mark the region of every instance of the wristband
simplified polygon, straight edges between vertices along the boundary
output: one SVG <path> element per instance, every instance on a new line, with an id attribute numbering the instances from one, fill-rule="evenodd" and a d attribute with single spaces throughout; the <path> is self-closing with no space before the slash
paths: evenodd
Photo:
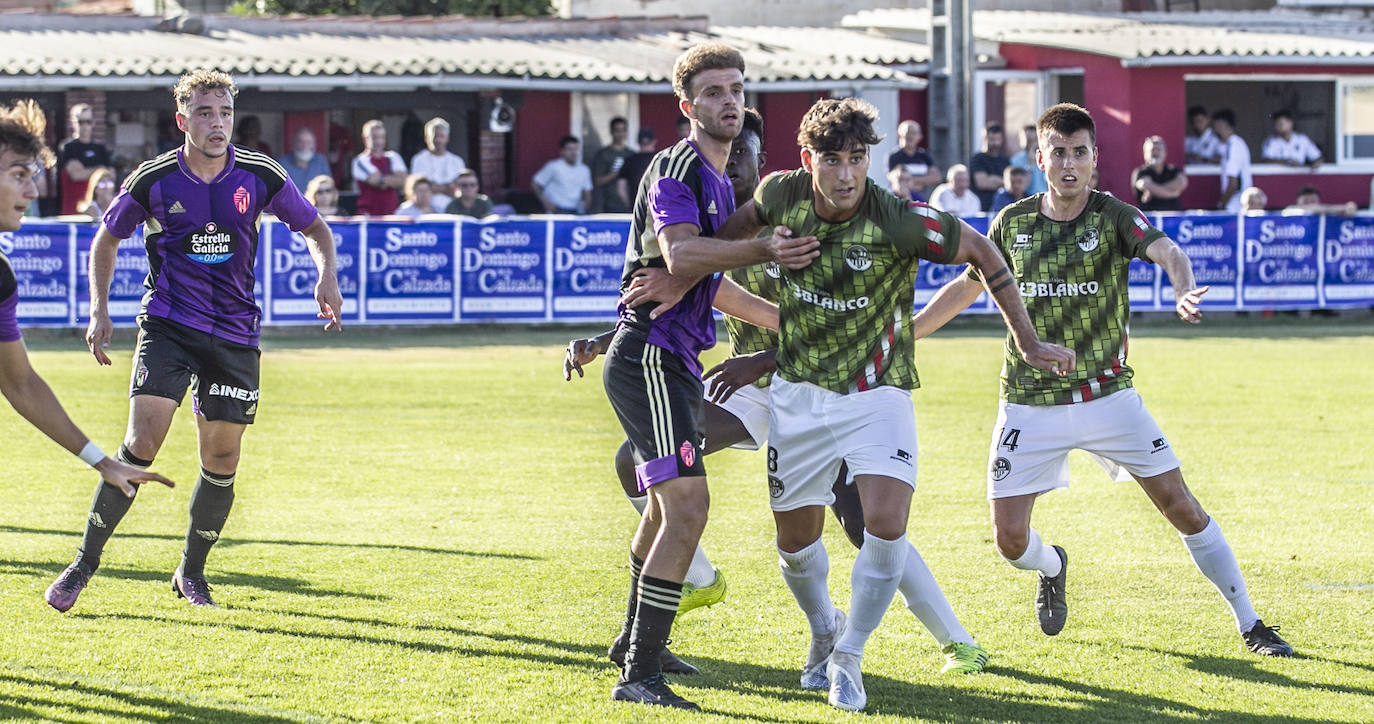
<path id="1" fill-rule="evenodd" d="M 93 441 L 88 441 L 77 456 L 85 463 L 89 466 L 93 467 L 107 456 Z"/>

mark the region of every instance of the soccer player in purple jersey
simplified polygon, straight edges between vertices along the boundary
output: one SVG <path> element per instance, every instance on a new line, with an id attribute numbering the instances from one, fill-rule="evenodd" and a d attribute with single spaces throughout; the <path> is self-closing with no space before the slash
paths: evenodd
<path id="1" fill-rule="evenodd" d="M 120 495 L 132 497 L 138 484 L 153 480 L 172 487 L 173 482 L 160 475 L 142 470 L 108 457 L 72 422 L 51 389 L 30 364 L 17 321 L 18 281 L 7 258 L 0 253 L 0 392 L 18 413 L 51 439 L 98 471 Z M 38 194 L 35 179 L 39 166 L 52 166 L 53 154 L 43 143 L 45 128 L 44 114 L 35 102 L 26 100 L 7 107 L 0 107 L 0 233 L 19 230 L 23 215 Z"/>
<path id="2" fill-rule="evenodd" d="M 698 707 L 671 691 L 663 678 L 660 659 L 678 606 L 684 578 L 706 520 L 708 498 L 703 456 L 703 392 L 699 352 L 714 345 L 715 333 L 711 307 L 762 326 L 776 327 L 776 307 L 748 293 L 716 272 L 775 260 L 786 266 L 809 263 L 816 241 L 775 235 L 740 243 L 707 239 L 734 210 L 734 193 L 724 170 L 743 117 L 744 60 L 737 50 L 719 43 L 693 46 L 675 61 L 674 86 L 682 112 L 692 121 L 690 136 L 656 155 L 640 182 L 621 289 L 627 288 L 637 271 L 648 266 L 666 267 L 671 274 L 700 280 L 672 307 L 653 317 L 648 308 L 619 307 L 620 318 L 603 367 L 603 386 L 632 446 L 639 485 L 650 497 L 630 551 L 631 584 L 624 625 L 610 652 L 612 660 L 623 657 L 623 670 L 611 694 L 613 699 L 689 709 Z M 694 254 L 676 253 L 683 242 L 693 243 Z"/>
<path id="3" fill-rule="evenodd" d="M 236 87 L 228 73 L 198 69 L 184 75 L 174 89 L 177 122 L 186 139 L 183 146 L 142 164 L 126 181 L 91 245 L 91 305 L 87 341 L 94 358 L 102 365 L 112 364 L 105 352 L 111 337 L 108 294 L 119 242 L 144 223 L 149 264 L 130 388 L 130 415 L 120 459 L 137 467 L 148 467 L 159 450 L 189 383 L 197 422 L 201 472 L 190 503 L 190 520 L 183 557 L 172 577 L 172 590 L 195 606 L 214 606 L 203 570 L 208 552 L 220 535 L 234 498 L 234 483 L 245 427 L 254 421 L 259 395 L 259 309 L 253 295 L 259 219 L 264 211 L 277 215 L 292 231 L 303 233 L 320 276 L 314 292 L 326 330 L 340 330 L 341 297 L 336 276 L 334 243 L 330 229 L 276 161 L 257 151 L 231 145 Z M 133 501 L 103 481 L 98 485 L 78 557 L 47 590 L 46 601 L 61 612 L 70 609 L 98 566 L 103 547 Z"/>

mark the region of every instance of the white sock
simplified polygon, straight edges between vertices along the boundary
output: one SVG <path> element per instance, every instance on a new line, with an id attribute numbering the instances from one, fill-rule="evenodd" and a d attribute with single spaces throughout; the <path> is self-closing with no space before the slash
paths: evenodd
<path id="1" fill-rule="evenodd" d="M 715 570 L 703 549 L 698 545 L 695 550 L 694 555 L 683 582 L 699 588 L 711 585 L 715 578 Z M 648 503 L 648 495 L 634 497 L 626 496 L 641 516 Z"/>
<path id="2" fill-rule="evenodd" d="M 907 552 L 901 578 L 898 583 L 898 589 L 904 598 L 906 605 L 942 647 L 958 642 L 972 644 L 976 643 L 959 621 L 930 570 L 917 550 L 908 544 L 909 548 Z"/>
<path id="3" fill-rule="evenodd" d="M 827 581 L 829 568 L 828 554 L 821 539 L 794 553 L 779 550 L 779 562 L 783 577 L 799 606 L 806 615 L 812 634 L 825 635 L 833 633 L 835 615 L 832 601 L 829 594 Z"/>
<path id="4" fill-rule="evenodd" d="M 1242 633 L 1250 630 L 1259 619 L 1250 601 L 1244 579 L 1240 571 L 1233 552 L 1215 519 L 1211 519 L 1203 531 L 1190 535 L 1180 535 L 1197 567 L 1214 585 L 1225 599 L 1235 618 L 1238 629 Z"/>
<path id="5" fill-rule="evenodd" d="M 877 538 L 865 530 L 864 543 L 855 561 L 851 577 L 852 597 L 848 622 L 835 650 L 861 656 L 868 637 L 875 630 L 891 603 L 902 575 L 906 557 L 911 547 L 905 535 L 893 540 Z"/>
<path id="6" fill-rule="evenodd" d="M 1026 549 L 1022 556 L 1014 560 L 1004 558 L 1011 565 L 1019 569 L 1030 570 L 1037 570 L 1043 575 L 1051 578 L 1058 575 L 1062 569 L 1062 562 L 1057 552 L 1049 545 L 1044 543 L 1038 533 L 1033 529 L 1029 529 L 1028 542 Z"/>

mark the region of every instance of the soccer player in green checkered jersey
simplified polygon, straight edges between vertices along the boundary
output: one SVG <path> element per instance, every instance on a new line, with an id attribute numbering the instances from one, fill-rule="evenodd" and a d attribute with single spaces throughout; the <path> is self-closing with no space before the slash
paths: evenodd
<path id="1" fill-rule="evenodd" d="M 916 430 L 910 390 L 918 386 L 910 325 L 916 268 L 921 258 L 941 263 L 971 263 L 984 272 L 1023 355 L 1045 369 L 1073 370 L 1072 351 L 1038 340 L 1001 257 L 987 239 L 953 216 L 895 196 L 868 180 L 869 146 L 880 140 L 873 128 L 878 113 L 869 103 L 852 98 L 819 100 L 805 115 L 798 137 L 804 169 L 768 177 L 719 234 L 726 238 L 746 238 L 765 228 L 820 239 L 820 255 L 807 266 L 786 270 L 780 304 L 780 344 L 770 398 L 768 469 L 783 577 L 809 620 L 813 640 L 801 678 L 804 688 L 828 689 L 832 706 L 861 711 L 867 703 L 859 666 L 864 646 L 903 580 L 911 576 L 928 613 L 953 636 L 950 647 L 976 671 L 987 657 L 954 617 L 935 580 L 905 535 L 916 470 Z M 827 578 L 829 563 L 821 537 L 825 505 L 832 501 L 831 481 L 842 463 L 848 466 L 862 499 L 866 535 L 852 572 L 853 592 L 848 619 L 830 601 Z"/>
<path id="2" fill-rule="evenodd" d="M 1178 317 L 1187 323 L 1201 322 L 1200 300 L 1208 288 L 1196 286 L 1189 259 L 1175 243 L 1151 225 L 1137 209 L 1109 195 L 1093 191 L 1089 180 L 1098 162 L 1094 121 L 1082 107 L 1065 103 L 1050 108 L 1038 120 L 1037 162 L 1047 175 L 1049 190 L 1007 206 L 990 226 L 989 236 L 1013 269 L 1016 284 L 1040 336 L 1072 348 L 1078 356 L 1078 371 L 1066 376 L 1048 375 L 1028 363 L 1013 345 L 1007 344 L 998 419 L 990 445 L 988 480 L 995 545 L 1012 567 L 1040 572 L 1035 608 L 1043 633 L 1053 636 L 1062 631 L 1067 613 L 1065 590 L 1067 556 L 1062 546 L 1046 544 L 1030 525 L 1033 504 L 1040 494 L 1069 485 L 1067 453 L 1076 448 L 1090 452 L 1121 480 L 1135 479 L 1163 515 L 1176 528 L 1195 563 L 1227 601 L 1246 646 L 1259 655 L 1290 656 L 1293 649 L 1256 615 L 1233 553 L 1220 528 L 1189 491 L 1172 448 L 1132 385 L 1132 370 L 1126 363 L 1129 312 L 1128 271 L 1132 257 L 1162 265 L 1172 281 Z M 914 319 L 917 337 L 933 332 L 976 300 L 984 284 L 975 270 L 947 284 Z"/>

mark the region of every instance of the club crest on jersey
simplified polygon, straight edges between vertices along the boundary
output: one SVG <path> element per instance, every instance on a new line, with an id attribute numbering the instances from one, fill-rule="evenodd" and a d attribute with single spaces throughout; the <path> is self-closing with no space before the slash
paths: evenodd
<path id="1" fill-rule="evenodd" d="M 236 207 L 240 214 L 247 213 L 251 199 L 249 192 L 243 186 L 239 186 L 233 194 L 233 200 Z"/>
<path id="2" fill-rule="evenodd" d="M 848 248 L 845 253 L 845 259 L 846 263 L 852 270 L 860 272 L 868 270 L 872 265 L 872 258 L 868 249 L 862 245 L 855 245 Z"/>
<path id="3" fill-rule="evenodd" d="M 238 242 L 231 233 L 220 231 L 214 222 L 208 222 L 202 231 L 194 232 L 186 239 L 184 250 L 188 257 L 195 261 L 205 264 L 219 264 L 233 257 Z"/>
<path id="4" fill-rule="evenodd" d="M 695 448 L 690 441 L 684 441 L 679 451 L 680 456 L 686 467 L 692 467 L 696 458 L 696 453 Z"/>
<path id="5" fill-rule="evenodd" d="M 1097 227 L 1088 227 L 1078 239 L 1077 244 L 1081 251 L 1085 253 L 1089 253 L 1096 249 L 1099 245 L 1099 231 Z"/>

